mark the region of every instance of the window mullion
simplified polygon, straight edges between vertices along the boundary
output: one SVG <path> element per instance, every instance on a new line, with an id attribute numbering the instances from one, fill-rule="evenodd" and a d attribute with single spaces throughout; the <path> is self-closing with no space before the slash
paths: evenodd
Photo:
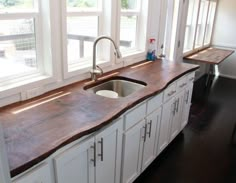
<path id="1" fill-rule="evenodd" d="M 201 0 L 199 0 L 198 6 L 197 17 L 195 25 L 194 36 L 192 48 L 191 50 L 195 50 L 195 46 L 196 40 L 197 30 L 199 17 L 201 5 Z"/>
<path id="2" fill-rule="evenodd" d="M 102 11 L 93 11 L 89 12 L 81 11 L 82 12 L 76 11 L 78 12 L 67 12 L 67 16 L 73 17 L 72 16 L 74 17 L 79 16 L 101 16 L 102 15 Z"/>
<path id="3" fill-rule="evenodd" d="M 0 14 L 0 20 L 9 20 L 24 19 L 28 19 L 37 17 L 39 14 L 39 13 L 34 12 L 36 13 L 30 12 L 32 13 L 14 13 L 4 14 Z"/>

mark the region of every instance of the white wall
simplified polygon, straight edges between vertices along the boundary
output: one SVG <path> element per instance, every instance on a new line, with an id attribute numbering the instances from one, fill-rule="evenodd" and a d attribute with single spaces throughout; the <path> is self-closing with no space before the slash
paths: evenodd
<path id="1" fill-rule="evenodd" d="M 219 0 L 218 8 L 216 17 L 215 28 L 214 28 L 212 44 L 218 47 L 220 47 L 228 49 L 232 49 L 236 51 L 236 1 L 234 0 Z M 227 77 L 234 78 L 236 79 L 236 53 L 234 53 L 221 64 L 220 63 L 219 69 L 220 75 Z"/>

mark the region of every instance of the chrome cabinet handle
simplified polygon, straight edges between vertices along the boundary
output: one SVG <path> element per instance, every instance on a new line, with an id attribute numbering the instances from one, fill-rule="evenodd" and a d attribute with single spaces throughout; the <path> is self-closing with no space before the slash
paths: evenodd
<path id="1" fill-rule="evenodd" d="M 172 111 L 174 117 L 176 110 L 176 101 L 172 104 L 173 106 L 173 110 Z"/>
<path id="2" fill-rule="evenodd" d="M 182 83 L 184 84 L 180 85 L 180 88 L 184 88 L 182 87 L 186 86 L 186 83 Z"/>
<path id="3" fill-rule="evenodd" d="M 102 137 L 100 141 L 97 142 L 100 144 L 101 144 L 101 153 L 97 155 L 101 157 L 101 161 L 103 161 L 104 157 L 104 151 L 103 150 L 104 146 L 103 148 L 104 144 L 103 142 L 104 142 L 103 138 Z"/>
<path id="4" fill-rule="evenodd" d="M 193 77 L 189 79 L 189 81 L 193 81 L 194 79 L 194 77 Z"/>
<path id="5" fill-rule="evenodd" d="M 179 109 L 179 97 L 176 101 L 176 113 L 178 113 Z"/>
<path id="6" fill-rule="evenodd" d="M 149 124 L 148 122 L 149 128 L 149 132 L 147 134 L 149 135 L 149 139 L 151 137 L 152 125 L 152 120 L 150 120 Z"/>
<path id="7" fill-rule="evenodd" d="M 142 138 L 144 139 L 144 143 L 146 141 L 146 137 L 147 129 L 147 124 L 145 124 L 144 128 L 143 126 L 144 130 L 144 136 Z"/>
<path id="8" fill-rule="evenodd" d="M 91 160 L 93 163 L 94 167 L 96 167 L 96 143 L 94 142 L 93 146 L 90 147 L 95 151 L 93 151 L 94 153 L 93 152 L 94 159 L 91 159 Z"/>
<path id="9" fill-rule="evenodd" d="M 186 104 L 188 104 L 189 96 L 189 89 L 187 92 Z"/>
<path id="10" fill-rule="evenodd" d="M 172 96 L 176 91 L 170 91 L 172 92 L 168 93 L 168 96 Z"/>

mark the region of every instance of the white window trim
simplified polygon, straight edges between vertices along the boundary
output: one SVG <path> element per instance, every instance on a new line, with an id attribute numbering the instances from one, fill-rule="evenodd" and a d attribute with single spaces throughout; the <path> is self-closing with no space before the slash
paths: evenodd
<path id="1" fill-rule="evenodd" d="M 67 5 L 66 0 L 62 0 L 62 10 L 61 8 L 62 15 L 61 20 L 62 18 L 62 32 L 63 62 L 63 67 L 64 79 L 67 79 L 72 77 L 79 76 L 80 79 L 85 78 L 88 74 L 91 69 L 92 65 L 92 57 L 88 58 L 83 58 L 77 63 L 69 64 L 67 52 L 67 17 L 72 16 L 76 17 L 77 16 L 98 16 L 98 23 L 99 21 L 98 28 L 98 35 L 99 35 L 103 34 L 104 30 L 103 29 L 104 25 L 106 28 L 108 27 L 103 24 L 103 21 L 106 11 L 104 8 L 105 1 L 112 6 L 113 1 L 112 3 L 107 0 L 103 0 L 103 2 L 98 2 L 102 4 L 102 6 L 97 7 L 99 8 L 95 10 L 94 9 L 90 10 L 82 9 L 84 10 L 79 10 L 67 11 Z M 98 56 L 97 60 L 97 64 L 103 68 L 113 66 L 114 62 L 112 58 L 115 58 L 110 54 L 103 60 L 99 60 L 99 56 Z M 97 49 L 106 49 L 104 48 L 98 47 Z M 109 47 L 105 47 L 108 49 L 114 49 Z M 112 25 L 107 29 L 111 29 Z M 98 53 L 99 54 L 99 50 Z"/>
<path id="2" fill-rule="evenodd" d="M 140 2 L 140 8 L 138 5 L 137 10 L 122 10 L 121 8 L 121 4 L 120 0 L 118 0 L 117 5 L 118 3 L 117 19 L 112 20 L 116 22 L 117 22 L 116 27 L 117 27 L 116 34 L 116 38 L 118 45 L 119 46 L 120 46 L 119 41 L 120 43 L 120 17 L 123 16 L 137 16 L 136 38 L 136 47 L 125 50 L 121 50 L 122 54 L 122 59 L 118 60 L 120 61 L 127 62 L 127 63 L 123 65 L 128 65 L 134 63 L 134 62 L 130 60 L 139 58 L 143 60 L 146 58 L 147 46 L 147 37 L 148 33 L 147 29 L 150 21 L 149 16 L 150 5 L 149 1 L 143 0 L 139 0 Z M 144 35 L 142 36 L 139 35 Z"/>
<path id="3" fill-rule="evenodd" d="M 183 56 L 185 56 L 195 53 L 204 49 L 210 46 L 212 42 L 212 33 L 211 31 L 210 42 L 207 44 L 204 43 L 206 38 L 206 35 L 207 27 L 206 27 L 210 10 L 210 3 L 212 2 L 216 2 L 216 9 L 214 14 L 213 25 L 214 28 L 214 25 L 216 13 L 217 8 L 218 4 L 218 0 L 209 0 L 209 3 L 207 9 L 207 14 L 205 24 L 205 29 L 203 33 L 203 37 L 202 46 L 196 47 L 195 47 L 197 31 L 197 28 L 199 17 L 201 5 L 201 0 L 200 0 L 198 6 L 197 18 L 195 26 L 194 40 L 193 42 L 192 49 L 188 51 L 184 52 L 183 51 Z"/>
<path id="4" fill-rule="evenodd" d="M 41 78 L 46 79 L 44 78 L 49 78 L 51 74 L 51 72 L 47 72 L 45 69 L 45 62 L 44 57 L 45 57 L 43 49 L 43 39 L 42 22 L 41 18 L 42 14 L 42 3 L 38 2 L 37 5 L 38 8 L 35 8 L 33 12 L 33 10 L 11 11 L 6 12 L 8 13 L 0 13 L 0 20 L 7 20 L 28 19 L 34 19 L 35 26 L 34 27 L 35 32 L 36 48 L 36 54 L 37 68 L 35 71 L 31 71 L 27 72 L 4 77 L 0 78 L 1 80 L 0 91 L 8 90 L 8 88 L 14 88 L 14 86 L 29 84 L 32 82 Z"/>

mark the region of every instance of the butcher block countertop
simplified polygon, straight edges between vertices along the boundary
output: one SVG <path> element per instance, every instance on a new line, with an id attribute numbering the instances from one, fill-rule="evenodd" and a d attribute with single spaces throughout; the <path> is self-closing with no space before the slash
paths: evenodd
<path id="1" fill-rule="evenodd" d="M 84 90 L 84 86 L 91 84 L 90 79 L 80 82 L 55 90 L 36 98 L 26 101 L 17 103 L 4 107 L 0 108 L 0 121 L 3 127 L 11 173 L 12 177 L 21 173 L 45 159 L 62 147 L 70 143 L 103 127 L 137 104 L 152 96 L 156 95 L 168 86 L 168 84 L 187 73 L 198 69 L 198 65 L 186 64 L 179 64 L 170 62 L 166 60 L 157 60 L 153 62 L 143 62 L 104 74 L 105 78 L 98 81 L 107 80 L 108 77 L 122 77 L 145 82 L 147 86 L 124 98 L 113 99 L 99 96 Z"/>

